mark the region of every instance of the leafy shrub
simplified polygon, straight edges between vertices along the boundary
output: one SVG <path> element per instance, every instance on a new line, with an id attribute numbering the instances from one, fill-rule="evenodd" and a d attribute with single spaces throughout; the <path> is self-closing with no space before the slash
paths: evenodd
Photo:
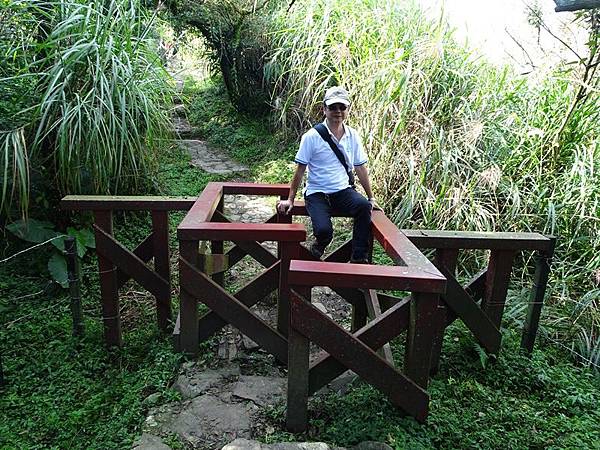
<path id="1" fill-rule="evenodd" d="M 38 192 L 47 202 L 67 193 L 114 193 L 126 191 L 146 180 L 144 176 L 157 169 L 155 152 L 168 129 L 169 119 L 166 109 L 170 103 L 170 88 L 166 74 L 147 35 L 152 22 L 136 0 L 122 0 L 111 2 L 93 2 L 59 0 L 46 2 L 20 0 L 2 5 L 2 14 L 11 18 L 12 28 L 24 30 L 8 41 L 3 39 L 2 52 L 13 56 L 13 65 L 9 72 L 10 77 L 1 79 L 3 84 L 15 83 L 8 92 L 11 97 L 23 92 L 22 79 L 33 86 L 38 94 L 28 110 L 16 113 L 17 120 L 8 123 L 9 110 L 0 111 L 5 128 L 0 132 L 2 187 L 2 209 L 7 212 L 14 197 L 23 212 L 28 210 L 32 183 L 38 187 Z M 51 192 L 50 199 L 45 198 L 49 187 Z"/>

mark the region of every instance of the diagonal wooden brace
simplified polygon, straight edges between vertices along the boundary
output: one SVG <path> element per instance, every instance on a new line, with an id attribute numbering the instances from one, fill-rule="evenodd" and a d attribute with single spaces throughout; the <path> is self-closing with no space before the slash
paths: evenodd
<path id="1" fill-rule="evenodd" d="M 133 255 L 134 254 L 141 260 L 146 263 L 152 259 L 154 255 L 153 247 L 154 233 L 150 233 L 133 251 Z M 119 289 L 125 285 L 131 278 L 130 276 L 121 269 L 117 268 L 117 282 Z"/>
<path id="2" fill-rule="evenodd" d="M 279 261 L 272 266 L 257 276 L 237 292 L 235 296 L 238 300 L 249 308 L 264 298 L 276 289 L 279 276 Z M 213 311 L 209 311 L 200 318 L 198 326 L 199 332 L 199 341 L 205 341 L 224 327 L 228 323 Z"/>
<path id="3" fill-rule="evenodd" d="M 163 298 L 170 295 L 168 282 L 153 271 L 137 256 L 94 224 L 94 228 L 96 239 L 96 247 L 98 254 L 108 259 L 123 270 L 124 272 L 140 284 L 157 298 Z"/>
<path id="4" fill-rule="evenodd" d="M 220 286 L 186 261 L 180 258 L 180 264 L 181 277 L 185 279 L 186 283 L 182 288 L 189 294 L 205 304 L 225 321 L 237 328 L 244 334 L 249 337 L 283 363 L 287 363 L 287 340 L 279 333 L 266 324 L 253 312 L 245 305 L 227 292 Z"/>
<path id="5" fill-rule="evenodd" d="M 376 350 L 386 343 L 397 336 L 407 328 L 409 320 L 409 311 L 410 297 L 399 302 L 394 306 L 383 313 L 353 334 L 354 337 L 362 342 L 370 348 Z M 309 376 L 309 393 L 312 394 L 333 380 L 347 370 L 345 366 L 332 356 L 325 352 L 315 361 L 311 365 Z"/>
<path id="6" fill-rule="evenodd" d="M 381 308 L 376 290 L 372 289 L 365 289 L 363 292 L 365 297 L 366 307 L 368 314 L 370 320 L 373 320 L 382 314 Z M 380 349 L 377 349 L 378 353 L 381 356 L 393 366 L 394 362 L 392 352 L 389 343 L 385 343 Z"/>
<path id="7" fill-rule="evenodd" d="M 442 298 L 452 311 L 461 319 L 483 347 L 490 353 L 497 353 L 500 347 L 501 339 L 501 334 L 489 317 L 480 309 L 478 305 L 445 267 L 439 267 L 440 272 L 446 277 L 447 281 L 446 293 L 442 295 Z"/>
<path id="8" fill-rule="evenodd" d="M 429 397 L 427 392 L 382 359 L 375 352 L 362 342 L 347 332 L 312 305 L 293 294 L 291 298 L 291 324 L 293 328 L 314 342 L 348 368 L 352 370 L 372 385 L 388 396 L 393 403 L 420 422 L 424 422 L 428 413 L 428 407 Z"/>

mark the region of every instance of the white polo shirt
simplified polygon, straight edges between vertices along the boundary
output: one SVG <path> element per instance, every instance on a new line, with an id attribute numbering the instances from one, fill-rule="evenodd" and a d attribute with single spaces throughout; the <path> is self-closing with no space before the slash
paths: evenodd
<path id="1" fill-rule="evenodd" d="M 328 194 L 345 189 L 350 186 L 348 177 L 344 168 L 329 145 L 313 127 L 302 136 L 300 146 L 295 158 L 296 163 L 307 165 L 308 173 L 304 195 L 309 195 L 318 192 L 322 192 Z M 340 141 L 332 134 L 325 121 L 323 122 L 330 134 L 334 143 L 338 146 L 344 156 L 349 167 L 364 165 L 368 161 L 359 135 L 354 128 L 344 125 L 344 134 Z"/>

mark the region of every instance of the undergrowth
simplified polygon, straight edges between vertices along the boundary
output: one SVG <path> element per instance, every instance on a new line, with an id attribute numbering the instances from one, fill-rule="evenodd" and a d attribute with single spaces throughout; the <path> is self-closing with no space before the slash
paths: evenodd
<path id="1" fill-rule="evenodd" d="M 15 449 L 68 448 L 104 449 L 131 448 L 132 442 L 139 434 L 148 409 L 156 403 L 164 403 L 179 397 L 171 387 L 181 356 L 173 351 L 170 337 L 162 335 L 156 326 L 154 300 L 150 295 L 139 294 L 143 290 L 131 282 L 121 290 L 121 308 L 124 345 L 120 350 L 106 351 L 103 337 L 96 257 L 91 255 L 83 261 L 82 297 L 85 321 L 85 337 L 78 339 L 71 336 L 70 301 L 67 292 L 50 283 L 46 267 L 48 248 L 42 247 L 25 253 L 0 264 L 0 350 L 6 383 L 0 389 L 0 448 Z M 190 165 L 189 156 L 181 149 L 169 147 L 161 155 L 159 187 L 163 194 L 196 196 L 209 181 L 221 179 L 205 173 Z M 135 247 L 150 231 L 148 214 L 115 214 L 115 232 L 117 239 L 129 248 Z M 0 260 L 22 249 L 23 245 L 6 237 Z M 181 220 L 181 213 L 173 213 L 170 218 L 172 241 L 174 245 L 176 224 Z M 85 221 L 87 216 L 78 214 L 75 221 Z"/>

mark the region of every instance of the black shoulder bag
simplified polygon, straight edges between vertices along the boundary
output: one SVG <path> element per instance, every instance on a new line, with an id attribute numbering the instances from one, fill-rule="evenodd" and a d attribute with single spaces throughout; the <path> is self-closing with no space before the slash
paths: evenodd
<path id="1" fill-rule="evenodd" d="M 355 182 L 354 175 L 351 170 L 348 166 L 345 158 L 342 154 L 341 151 L 333 141 L 326 127 L 323 123 L 319 123 L 312 126 L 319 134 L 329 145 L 335 154 L 340 163 L 342 164 L 347 174 L 349 179 L 349 183 L 352 188 L 355 188 Z"/>

